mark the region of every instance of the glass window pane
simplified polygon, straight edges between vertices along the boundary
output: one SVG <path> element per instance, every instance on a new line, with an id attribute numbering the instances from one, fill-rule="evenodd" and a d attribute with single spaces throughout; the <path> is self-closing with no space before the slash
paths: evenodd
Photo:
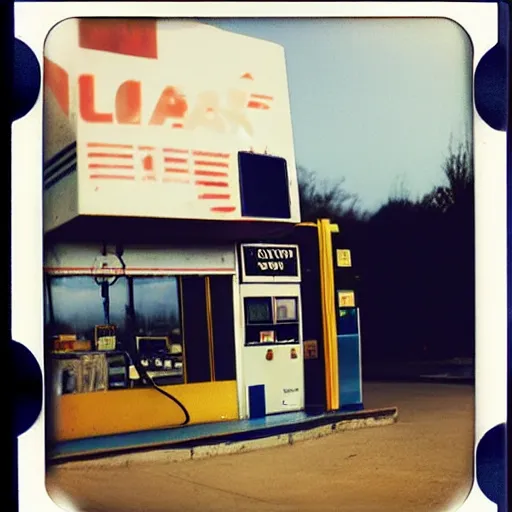
<path id="1" fill-rule="evenodd" d="M 246 323 L 247 325 L 256 324 L 273 324 L 272 305 L 271 297 L 252 297 L 250 298 L 245 298 L 245 305 Z"/>
<path id="2" fill-rule="evenodd" d="M 65 277 L 52 277 L 50 284 L 50 289 L 55 323 L 52 330 L 57 334 L 74 334 L 83 339 L 94 340 L 94 325 L 101 325 L 106 323 L 103 301 L 101 294 L 101 288 L 91 276 L 67 276 Z M 126 280 L 122 278 L 109 287 L 109 298 L 110 322 L 118 327 L 118 334 L 121 338 L 125 330 L 127 302 L 128 293 Z"/>
<path id="3" fill-rule="evenodd" d="M 277 298 L 276 302 L 277 322 L 297 321 L 297 298 Z"/>
<path id="4" fill-rule="evenodd" d="M 119 278 L 114 284 L 109 287 L 109 295 L 110 323 L 116 325 L 117 329 L 117 334 L 118 340 L 124 341 L 128 333 L 127 332 L 128 300 L 128 284 L 126 278 Z M 98 294 L 100 294 L 100 290 L 98 290 Z"/>
<path id="5" fill-rule="evenodd" d="M 178 283 L 177 277 L 172 276 L 159 277 L 134 278 L 133 282 L 134 290 L 134 306 L 136 318 L 137 332 L 139 336 L 171 336 L 171 342 L 179 342 L 181 339 L 181 328 Z"/>
<path id="6" fill-rule="evenodd" d="M 50 322 L 50 307 L 48 291 L 48 284 L 45 279 L 43 283 L 44 303 L 44 325 L 47 326 Z"/>

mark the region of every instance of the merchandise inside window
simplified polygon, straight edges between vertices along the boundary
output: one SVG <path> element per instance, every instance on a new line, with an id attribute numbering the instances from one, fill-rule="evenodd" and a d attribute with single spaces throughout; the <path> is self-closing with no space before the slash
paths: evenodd
<path id="1" fill-rule="evenodd" d="M 150 385 L 152 379 L 157 385 L 180 384 L 184 382 L 183 337 L 182 339 L 179 279 L 173 276 L 143 277 L 48 276 L 46 282 L 45 320 L 46 340 L 52 353 L 54 385 L 56 394 L 88 392 Z"/>

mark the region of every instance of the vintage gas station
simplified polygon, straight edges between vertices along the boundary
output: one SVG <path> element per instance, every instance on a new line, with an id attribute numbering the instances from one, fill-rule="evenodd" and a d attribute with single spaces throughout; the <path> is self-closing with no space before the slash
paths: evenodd
<path id="1" fill-rule="evenodd" d="M 55 457 L 140 445 L 173 443 L 231 433 L 242 434 L 255 426 L 298 426 L 365 414 L 361 381 L 360 318 L 350 250 L 339 242 L 340 227 L 323 218 L 314 223 L 301 223 L 297 177 L 284 49 L 276 44 L 224 31 L 201 23 L 159 20 L 104 20 L 68 19 L 52 29 L 45 48 L 44 243 L 46 373 L 49 434 Z"/>

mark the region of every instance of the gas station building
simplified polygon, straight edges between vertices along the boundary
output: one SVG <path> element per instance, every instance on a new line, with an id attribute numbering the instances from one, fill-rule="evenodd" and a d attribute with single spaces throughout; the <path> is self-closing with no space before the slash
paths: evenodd
<path id="1" fill-rule="evenodd" d="M 359 312 L 351 272 L 350 251 L 338 243 L 338 227 L 323 218 L 316 223 L 301 223 L 284 48 L 273 43 L 235 34 L 200 23 L 163 20 L 126 20 L 72 19 L 55 26 L 45 48 L 44 247 L 46 373 L 51 379 L 48 402 L 52 408 L 54 440 L 60 441 L 298 412 L 315 415 L 333 411 L 362 409 Z"/>

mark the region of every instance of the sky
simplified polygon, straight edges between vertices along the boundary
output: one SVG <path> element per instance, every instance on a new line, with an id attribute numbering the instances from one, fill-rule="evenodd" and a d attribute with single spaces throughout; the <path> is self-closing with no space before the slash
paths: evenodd
<path id="1" fill-rule="evenodd" d="M 361 20 L 349 19 L 233 19 L 201 20 L 212 25 L 242 34 L 272 41 L 283 46 L 285 50 L 297 165 L 315 172 L 321 180 L 344 180 L 344 189 L 359 196 L 362 210 L 375 211 L 392 195 L 405 191 L 414 199 L 430 191 L 432 187 L 443 183 L 442 165 L 451 145 L 466 141 L 471 132 L 472 108 L 472 49 L 468 35 L 454 22 L 442 19 Z"/>

